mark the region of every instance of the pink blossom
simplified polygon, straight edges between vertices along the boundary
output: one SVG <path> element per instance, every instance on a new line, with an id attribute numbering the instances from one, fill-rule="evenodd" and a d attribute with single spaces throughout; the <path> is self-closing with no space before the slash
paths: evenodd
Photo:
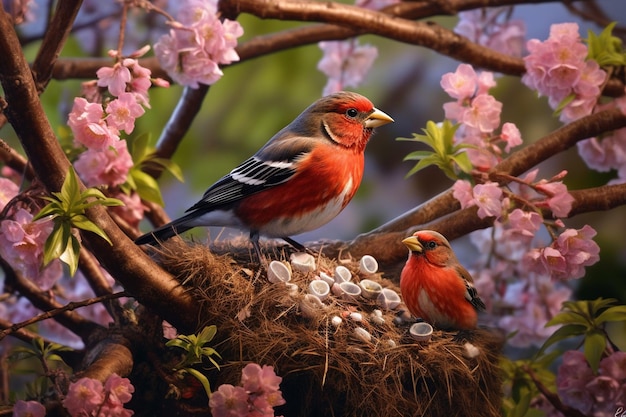
<path id="1" fill-rule="evenodd" d="M 248 395 L 245 389 L 241 387 L 235 387 L 229 384 L 223 384 L 218 387 L 217 391 L 213 392 L 210 397 L 209 401 L 212 417 L 248 417 Z"/>
<path id="2" fill-rule="evenodd" d="M 492 72 L 483 71 L 479 73 L 477 81 L 478 81 L 478 88 L 475 95 L 487 94 L 490 89 L 496 86 L 496 83 Z"/>
<path id="3" fill-rule="evenodd" d="M 626 352 L 617 351 L 602 359 L 599 367 L 601 373 L 623 383 L 626 383 Z"/>
<path id="4" fill-rule="evenodd" d="M 143 115 L 145 111 L 141 105 L 137 103 L 135 94 L 125 92 L 120 94 L 118 98 L 112 101 L 107 105 L 106 110 L 108 116 L 106 120 L 108 125 L 120 130 L 124 130 L 129 135 L 134 129 L 135 119 Z"/>
<path id="5" fill-rule="evenodd" d="M 539 229 L 542 223 L 542 216 L 535 212 L 529 212 L 516 208 L 508 215 L 508 225 L 507 236 L 515 235 L 519 235 L 523 237 L 532 239 Z"/>
<path id="6" fill-rule="evenodd" d="M 90 187 L 104 185 L 115 186 L 125 183 L 128 172 L 133 165 L 132 159 L 128 151 L 126 141 L 124 140 L 119 140 L 112 145 L 111 149 L 107 149 L 101 151 L 90 149 L 82 153 L 74 163 L 77 172 L 86 185 Z"/>
<path id="7" fill-rule="evenodd" d="M 115 373 L 112 373 L 105 382 L 104 388 L 109 394 L 106 401 L 111 405 L 122 405 L 130 401 L 132 397 L 132 393 L 134 392 L 134 388 L 129 379 L 121 377 Z"/>
<path id="8" fill-rule="evenodd" d="M 566 351 L 563 356 L 563 361 L 558 370 L 556 382 L 559 396 L 563 403 L 580 411 L 585 414 L 589 413 L 593 406 L 593 398 L 586 385 L 595 377 L 583 353 L 579 351 Z"/>
<path id="9" fill-rule="evenodd" d="M 566 260 L 559 250 L 552 247 L 547 247 L 543 248 L 536 248 L 529 251 L 524 259 L 524 265 L 529 271 L 541 274 L 546 274 L 555 277 L 562 277 L 566 276 L 567 270 L 567 264 Z"/>
<path id="10" fill-rule="evenodd" d="M 100 150 L 108 148 L 114 141 L 119 140 L 116 131 L 107 127 L 103 120 L 103 109 L 101 104 L 97 103 L 91 103 L 80 97 L 74 99 L 73 108 L 69 115 L 68 124 L 74 135 L 75 141 L 85 146 L 90 149 Z"/>
<path id="11" fill-rule="evenodd" d="M 440 84 L 446 93 L 452 97 L 460 101 L 471 98 L 475 94 L 477 87 L 477 82 L 478 78 L 472 66 L 468 64 L 460 64 L 454 73 L 447 73 L 443 75 Z"/>
<path id="12" fill-rule="evenodd" d="M 32 222 L 33 215 L 21 208 L 14 214 L 13 219 L 5 219 L 0 222 L 0 256 L 26 278 L 34 282 L 43 290 L 49 290 L 62 275 L 62 269 L 58 260 L 54 260 L 46 267 L 42 269 L 43 255 L 43 250 L 46 240 L 52 231 L 53 225 L 49 218 Z"/>
<path id="13" fill-rule="evenodd" d="M 581 229 L 568 229 L 561 233 L 553 245 L 558 249 L 565 259 L 567 266 L 564 276 L 557 276 L 557 278 L 575 279 L 584 276 L 586 266 L 594 265 L 599 259 L 599 253 L 600 249 L 596 242 L 591 239 L 598 233 L 587 224 Z"/>
<path id="14" fill-rule="evenodd" d="M 272 366 L 264 365 L 262 367 L 255 363 L 250 363 L 245 366 L 242 371 L 242 384 L 246 391 L 251 392 L 270 392 L 279 390 L 279 385 L 282 379 L 282 378 L 276 375 Z"/>
<path id="15" fill-rule="evenodd" d="M 541 192 L 548 197 L 545 203 L 550 209 L 555 217 L 567 217 L 572 207 L 574 199 L 568 191 L 566 185 L 559 181 L 560 182 L 539 182 L 536 186 L 537 191 Z"/>
<path id="16" fill-rule="evenodd" d="M 319 46 L 322 50 L 324 54 L 322 58 L 318 63 L 317 68 L 328 77 L 328 82 L 322 94 L 327 95 L 346 88 L 347 87 L 357 87 L 361 82 L 370 69 L 378 54 L 377 48 L 368 44 L 364 45 L 360 45 L 356 39 L 351 39 L 344 41 L 330 41 L 320 42 Z"/>
<path id="17" fill-rule="evenodd" d="M 109 209 L 118 215 L 132 227 L 137 227 L 144 216 L 145 208 L 141 201 L 141 199 L 138 194 L 134 192 L 129 195 L 123 192 L 119 192 L 113 196 L 121 201 L 125 204 L 122 206 L 114 206 Z"/>
<path id="18" fill-rule="evenodd" d="M 547 277 L 535 277 L 528 286 L 521 283 L 517 285 L 508 285 L 504 299 L 517 300 L 516 307 L 513 314 L 502 317 L 498 322 L 498 327 L 509 332 L 516 331 L 515 335 L 508 340 L 511 345 L 517 347 L 527 347 L 531 345 L 540 346 L 553 332 L 554 328 L 546 328 L 545 324 L 559 311 L 563 302 L 570 298 L 571 290 L 563 286 L 556 287 Z"/>
<path id="19" fill-rule="evenodd" d="M 97 410 L 104 400 L 103 386 L 101 382 L 97 380 L 84 377 L 70 384 L 69 390 L 63 402 L 63 406 L 67 409 L 71 416 L 74 417 L 90 415 Z"/>
<path id="20" fill-rule="evenodd" d="M 459 21 L 455 28 L 455 32 L 468 38 L 472 41 L 481 45 L 486 46 L 499 52 L 517 57 L 521 56 L 523 42 L 526 30 L 523 22 L 519 20 L 511 20 L 508 18 L 510 7 L 492 7 L 490 8 L 482 8 L 458 13 Z"/>
<path id="21" fill-rule="evenodd" d="M 523 143 L 520 132 L 516 125 L 512 123 L 507 122 L 502 125 L 502 129 L 500 137 L 506 143 L 505 150 L 506 152 L 510 152 L 511 149 L 522 144 Z"/>
<path id="22" fill-rule="evenodd" d="M 40 403 L 36 401 L 28 401 L 18 400 L 13 407 L 13 417 L 44 417 L 46 414 L 46 410 L 44 406 Z"/>
<path id="23" fill-rule="evenodd" d="M 463 120 L 467 108 L 459 102 L 448 102 L 443 104 L 444 113 L 446 119 L 459 122 Z"/>
<path id="24" fill-rule="evenodd" d="M 491 182 L 486 182 L 488 183 L 475 185 L 473 189 L 473 201 L 478 208 L 478 212 L 477 214 L 481 219 L 486 217 L 499 216 L 502 210 L 502 190 L 497 183 Z"/>
<path id="25" fill-rule="evenodd" d="M 478 130 L 482 133 L 492 133 L 500 124 L 500 115 L 502 107 L 502 103 L 496 100 L 492 95 L 482 94 L 473 99 L 467 112 L 465 112 L 462 122 L 467 125 Z"/>
<path id="26" fill-rule="evenodd" d="M 126 84 L 130 82 L 131 78 L 131 74 L 129 69 L 117 62 L 113 67 L 103 67 L 97 70 L 96 75 L 97 73 L 98 80 L 97 84 L 101 87 L 107 87 L 110 94 L 116 97 L 126 91 Z"/>
<path id="27" fill-rule="evenodd" d="M 613 132 L 612 134 L 601 139 L 595 138 L 588 139 L 577 143 L 579 154 L 589 167 L 601 172 L 605 172 L 614 169 L 618 169 L 622 166 L 626 166 L 626 127 Z"/>
<path id="28" fill-rule="evenodd" d="M 473 195 L 472 186 L 470 182 L 465 180 L 457 180 L 453 186 L 453 195 L 460 203 L 462 208 L 469 207 L 473 205 Z"/>
<path id="29" fill-rule="evenodd" d="M 243 29 L 238 22 L 225 19 L 221 21 L 216 14 L 215 6 L 211 3 L 192 0 L 188 0 L 180 4 L 179 21 L 168 34 L 162 36 L 154 46 L 155 53 L 161 65 L 175 81 L 181 84 L 195 88 L 200 84 L 214 84 L 223 74 L 217 64 L 229 64 L 240 59 L 235 50 L 237 40 L 243 33 Z"/>
<path id="30" fill-rule="evenodd" d="M 2 211 L 5 207 L 8 202 L 18 195 L 19 191 L 19 186 L 9 179 L 0 177 L 0 211 Z"/>

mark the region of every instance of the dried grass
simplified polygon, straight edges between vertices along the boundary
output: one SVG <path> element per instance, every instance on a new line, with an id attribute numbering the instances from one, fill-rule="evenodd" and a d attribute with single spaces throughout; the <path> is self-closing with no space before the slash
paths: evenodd
<path id="1" fill-rule="evenodd" d="M 429 343 L 417 343 L 408 336 L 408 325 L 395 325 L 396 312 L 384 312 L 385 323 L 378 325 L 365 320 L 361 324 L 345 318 L 338 328 L 331 324 L 331 318 L 357 309 L 367 318 L 370 312 L 377 308 L 375 302 L 363 299 L 357 304 L 350 304 L 336 298 L 325 301 L 325 308 L 314 318 L 304 317 L 299 307 L 313 274 L 293 273 L 292 282 L 298 285 L 299 293 L 292 297 L 284 285 L 270 284 L 258 266 L 249 265 L 250 256 L 247 247 L 231 246 L 221 249 L 233 256 L 216 256 L 204 246 L 186 243 L 176 239 L 167 243 L 156 256 L 163 267 L 177 276 L 202 305 L 202 325 L 215 324 L 218 328 L 215 347 L 226 362 L 212 386 L 224 383 L 238 384 L 243 366 L 250 362 L 273 365 L 278 375 L 283 377 L 281 388 L 287 404 L 277 409 L 277 415 L 293 416 L 500 416 L 501 382 L 498 360 L 502 341 L 500 337 L 485 329 L 462 332 L 435 331 Z M 354 337 L 353 329 L 357 324 L 365 328 L 373 335 L 370 343 Z M 319 256 L 318 270 L 332 271 L 339 262 Z M 481 351 L 476 358 L 467 358 L 466 342 L 470 342 Z M 377 274 L 373 278 L 385 286 L 400 290 L 392 282 Z M 356 262 L 342 263 L 356 275 L 359 269 Z M 285 255 L 274 249 L 273 259 Z"/>

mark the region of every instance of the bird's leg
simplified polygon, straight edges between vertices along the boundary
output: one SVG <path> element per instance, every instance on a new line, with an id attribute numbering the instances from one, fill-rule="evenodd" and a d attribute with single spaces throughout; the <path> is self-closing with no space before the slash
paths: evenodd
<path id="1" fill-rule="evenodd" d="M 262 254 L 259 242 L 259 233 L 256 231 L 251 231 L 250 234 L 250 240 L 253 246 L 259 261 L 259 264 L 262 265 L 267 266 L 267 262 L 266 258 Z"/>
<path id="2" fill-rule="evenodd" d="M 307 250 L 307 248 L 303 245 L 291 238 L 286 236 L 281 238 L 297 250 L 301 252 L 303 252 Z"/>

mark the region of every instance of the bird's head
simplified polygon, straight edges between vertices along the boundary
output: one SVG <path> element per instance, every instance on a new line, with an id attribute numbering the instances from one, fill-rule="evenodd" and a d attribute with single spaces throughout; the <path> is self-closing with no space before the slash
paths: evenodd
<path id="1" fill-rule="evenodd" d="M 371 136 L 375 128 L 394 121 L 390 116 L 374 107 L 371 101 L 364 96 L 351 92 L 342 91 L 321 98 L 304 111 L 303 115 L 308 114 L 310 119 L 315 122 L 315 126 L 309 127 L 321 130 L 325 137 L 341 146 L 354 149 L 358 152 L 362 152 Z"/>
<path id="2" fill-rule="evenodd" d="M 410 251 L 411 255 L 423 256 L 426 260 L 432 264 L 440 266 L 448 265 L 455 256 L 447 239 L 438 232 L 430 230 L 421 230 L 402 240 L 402 242 Z"/>

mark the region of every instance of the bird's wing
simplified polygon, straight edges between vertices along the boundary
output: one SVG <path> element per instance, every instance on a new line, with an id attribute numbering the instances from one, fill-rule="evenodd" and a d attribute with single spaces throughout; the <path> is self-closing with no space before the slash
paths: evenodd
<path id="1" fill-rule="evenodd" d="M 201 200 L 187 210 L 187 212 L 200 210 L 205 211 L 228 207 L 240 201 L 245 197 L 254 194 L 283 183 L 291 179 L 296 172 L 298 164 L 309 153 L 309 149 L 301 146 L 288 146 L 298 142 L 296 137 L 288 141 L 276 141 L 271 144 L 269 143 L 256 154 L 245 161 L 215 183 L 205 192 Z"/>
<path id="2" fill-rule="evenodd" d="M 462 266 L 458 266 L 456 269 L 461 279 L 463 279 L 466 288 L 465 297 L 468 302 L 478 311 L 485 311 L 486 307 L 483 301 L 478 295 L 477 291 L 473 284 L 473 279 L 468 271 Z"/>

